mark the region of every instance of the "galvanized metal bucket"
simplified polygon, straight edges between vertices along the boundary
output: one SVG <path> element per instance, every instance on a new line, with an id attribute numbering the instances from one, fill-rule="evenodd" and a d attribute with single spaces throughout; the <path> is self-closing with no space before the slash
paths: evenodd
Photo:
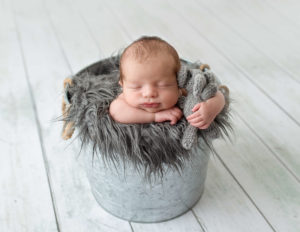
<path id="1" fill-rule="evenodd" d="M 129 221 L 146 223 L 153 222 L 159 222 L 174 218 L 183 214 L 194 206 L 200 198 L 203 192 L 209 158 L 209 151 L 203 142 L 200 147 L 194 148 L 191 152 L 191 159 L 185 162 L 181 174 L 176 171 L 164 166 L 164 174 L 163 178 L 154 178 L 149 182 L 145 181 L 144 176 L 135 169 L 133 165 L 129 162 L 117 164 L 116 167 L 111 163 L 104 163 L 102 158 L 96 157 L 92 158 L 92 152 L 86 153 L 85 167 L 92 191 L 97 202 L 108 212 L 118 217 Z"/>

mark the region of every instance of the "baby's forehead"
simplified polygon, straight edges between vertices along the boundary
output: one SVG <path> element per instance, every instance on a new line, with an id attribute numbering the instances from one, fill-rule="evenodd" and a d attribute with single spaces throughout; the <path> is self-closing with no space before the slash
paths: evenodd
<path id="1" fill-rule="evenodd" d="M 176 82 L 177 84 L 177 76 L 172 74 L 173 73 L 159 72 L 161 71 L 153 73 L 132 73 L 124 76 L 123 81 L 133 84 L 141 84 L 150 83 L 154 84 L 163 83 L 172 83 Z"/>
<path id="2" fill-rule="evenodd" d="M 152 51 L 154 52 L 148 52 L 148 54 L 137 54 L 133 52 L 129 52 L 125 54 L 120 62 L 124 63 L 128 63 L 123 61 L 128 61 L 143 64 L 152 59 L 158 60 L 161 59 L 161 60 L 164 59 L 169 60 L 170 63 L 175 61 L 172 55 L 167 51 L 162 51 L 156 52 Z"/>

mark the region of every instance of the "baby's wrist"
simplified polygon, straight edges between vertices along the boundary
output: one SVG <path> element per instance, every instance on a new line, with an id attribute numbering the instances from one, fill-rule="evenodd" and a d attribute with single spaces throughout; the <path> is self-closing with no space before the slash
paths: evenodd
<path id="1" fill-rule="evenodd" d="M 217 97 L 210 99 L 209 98 L 206 102 L 208 111 L 214 114 L 214 116 L 218 115 L 222 110 L 225 104 L 225 101 L 222 93 L 219 93 L 221 94 Z"/>

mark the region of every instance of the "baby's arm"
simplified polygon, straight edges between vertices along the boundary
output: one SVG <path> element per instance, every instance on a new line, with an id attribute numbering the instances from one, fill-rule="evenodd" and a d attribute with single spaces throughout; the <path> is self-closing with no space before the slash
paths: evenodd
<path id="1" fill-rule="evenodd" d="M 182 116 L 182 111 L 177 107 L 173 107 L 169 109 L 161 111 L 154 113 L 148 112 L 142 109 L 139 109 L 131 106 L 126 103 L 126 102 L 121 95 L 114 100 L 110 105 L 109 112 L 112 118 L 116 121 L 120 123 L 128 124 L 131 123 L 147 123 L 156 122 L 171 121 L 171 125 L 176 124 L 176 123 Z"/>
<path id="2" fill-rule="evenodd" d="M 207 129 L 213 121 L 215 118 L 222 110 L 225 105 L 225 99 L 223 94 L 219 91 L 217 91 L 216 95 L 213 97 L 203 102 L 201 102 L 195 105 L 192 110 L 194 113 L 190 115 L 186 118 L 190 124 L 201 129 Z"/>

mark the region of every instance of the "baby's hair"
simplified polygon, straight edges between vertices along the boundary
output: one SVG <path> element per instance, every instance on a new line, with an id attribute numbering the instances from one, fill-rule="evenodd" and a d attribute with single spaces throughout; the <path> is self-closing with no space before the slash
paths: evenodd
<path id="1" fill-rule="evenodd" d="M 171 55 L 172 58 L 173 56 L 174 62 L 174 72 L 176 76 L 178 74 L 177 73 L 180 69 L 180 60 L 177 52 L 174 47 L 162 39 L 158 37 L 154 36 L 142 36 L 142 37 L 138 39 L 133 42 L 127 47 L 125 49 L 122 54 L 120 58 L 120 81 L 124 80 L 123 79 L 122 65 L 124 60 L 129 57 L 131 57 L 135 59 L 140 62 L 144 62 L 150 57 L 156 56 L 157 54 L 161 53 L 165 53 Z"/>

